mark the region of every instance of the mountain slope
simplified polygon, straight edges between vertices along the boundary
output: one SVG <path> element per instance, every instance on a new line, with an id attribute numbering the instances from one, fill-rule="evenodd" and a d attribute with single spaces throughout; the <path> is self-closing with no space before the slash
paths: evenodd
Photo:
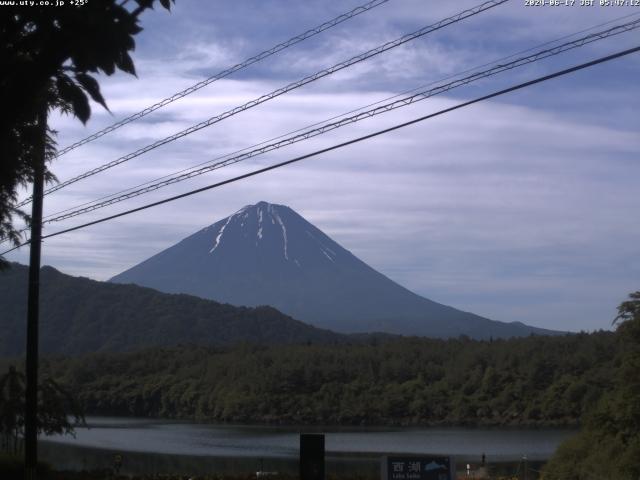
<path id="1" fill-rule="evenodd" d="M 464 334 L 475 338 L 506 337 L 551 332 L 517 323 L 497 322 L 437 303 L 415 294 L 368 266 L 288 207 L 261 202 L 247 207 L 204 229 L 111 279 L 115 283 L 133 283 L 172 293 L 185 293 L 238 305 L 271 305 L 293 317 L 316 326 L 342 332 L 366 332 L 379 331 L 397 334 L 448 337 Z"/>
<path id="2" fill-rule="evenodd" d="M 317 343 L 331 343 L 344 340 L 342 336 L 306 325 L 287 316 L 270 307 L 248 308 L 226 305 L 187 295 L 170 295 L 134 285 L 119 285 L 66 275 L 49 266 L 41 270 L 40 348 L 43 353 L 74 354 L 97 351 L 125 351 L 150 346 L 165 346 L 182 344 L 225 345 L 243 342 L 275 344 L 312 342 Z M 20 355 L 24 351 L 26 330 L 25 325 L 28 270 L 24 265 L 12 264 L 11 270 L 0 272 L 0 355 Z"/>

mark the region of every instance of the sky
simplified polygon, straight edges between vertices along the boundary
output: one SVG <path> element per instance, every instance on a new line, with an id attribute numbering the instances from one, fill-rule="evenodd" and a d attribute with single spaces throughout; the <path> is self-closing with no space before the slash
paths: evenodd
<path id="1" fill-rule="evenodd" d="M 100 280 L 107 279 L 243 207 L 262 201 L 288 205 L 362 260 L 400 284 L 425 297 L 496 320 L 519 321 L 539 327 L 575 331 L 611 328 L 617 305 L 640 286 L 640 198 L 637 180 L 640 176 L 640 53 L 635 54 L 455 111 L 385 135 L 171 203 L 44 241 L 43 262 L 64 272 Z M 45 198 L 45 216 L 219 157 L 425 85 L 440 85 L 494 61 L 554 41 L 553 45 L 640 18 L 640 7 L 581 6 L 579 0 L 556 6 L 527 6 L 524 0 L 514 0 L 437 31 L 279 97 L 52 194 Z M 50 119 L 61 148 L 256 54 L 362 4 L 364 0 L 287 2 L 274 0 L 210 2 L 178 0 L 170 13 L 160 8 L 143 14 L 134 58 L 138 77 L 122 74 L 99 78 L 110 113 L 94 103 L 92 119 L 84 126 L 77 119 L 52 113 Z M 380 45 L 481 3 L 470 1 L 392 0 L 197 92 L 53 161 L 52 170 L 60 182 Z M 515 84 L 638 45 L 639 29 L 527 65 L 305 141 L 89 214 L 45 226 L 46 234 L 204 186 L 438 111 Z M 25 247 L 7 258 L 27 264 L 28 252 Z"/>

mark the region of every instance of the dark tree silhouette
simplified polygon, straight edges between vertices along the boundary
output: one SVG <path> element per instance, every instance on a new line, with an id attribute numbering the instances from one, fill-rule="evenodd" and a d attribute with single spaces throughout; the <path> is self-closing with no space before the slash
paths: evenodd
<path id="1" fill-rule="evenodd" d="M 8 371 L 0 380 L 0 448 L 4 451 L 17 453 L 18 447 L 18 438 L 24 427 L 24 392 L 25 376 L 11 365 Z"/>
<path id="2" fill-rule="evenodd" d="M 135 46 L 134 38 L 142 29 L 139 24 L 139 14 L 154 7 L 155 0 L 101 0 L 88 2 L 79 6 L 66 5 L 62 7 L 40 6 L 28 6 L 3 7 L 0 12 L 0 104 L 3 108 L 0 117 L 0 239 L 9 240 L 15 244 L 20 240 L 20 235 L 11 222 L 17 216 L 27 220 L 29 216 L 15 208 L 18 188 L 32 182 L 34 172 L 34 155 L 42 141 L 37 119 L 43 110 L 57 109 L 75 116 L 85 124 L 91 116 L 89 97 L 107 109 L 107 105 L 100 91 L 99 84 L 94 75 L 101 73 L 111 75 L 118 70 L 135 75 L 135 67 L 130 55 Z M 50 161 L 55 152 L 53 138 L 55 132 L 49 131 L 46 156 Z M 168 10 L 173 0 L 158 0 Z M 46 179 L 50 181 L 54 178 L 47 170 Z"/>
<path id="3" fill-rule="evenodd" d="M 621 304 L 618 308 L 618 314 L 614 320 L 614 324 L 621 324 L 627 322 L 635 321 L 636 323 L 640 323 L 640 291 L 637 291 L 630 294 L 629 295 L 630 300 L 621 303 Z M 624 328 L 631 328 L 632 323 L 628 323 Z"/>
<path id="4" fill-rule="evenodd" d="M 39 390 L 37 427 L 39 432 L 46 435 L 65 434 L 74 434 L 74 424 L 85 424 L 83 411 L 75 397 L 65 388 L 48 376 L 40 381 Z M 20 445 L 19 440 L 24 435 L 25 417 L 25 375 L 14 367 L 10 366 L 7 373 L 0 377 L 0 450 L 17 453 Z"/>
<path id="5" fill-rule="evenodd" d="M 616 333 L 615 358 L 616 371 L 614 372 L 612 385 L 605 392 L 595 408 L 588 412 L 583 421 L 583 428 L 578 434 L 564 442 L 544 469 L 543 479 L 548 480 L 582 479 L 623 480 L 637 480 L 640 476 L 640 393 L 640 314 L 640 290 L 629 294 L 629 299 L 618 306 L 618 315 L 614 321 L 618 326 Z"/>

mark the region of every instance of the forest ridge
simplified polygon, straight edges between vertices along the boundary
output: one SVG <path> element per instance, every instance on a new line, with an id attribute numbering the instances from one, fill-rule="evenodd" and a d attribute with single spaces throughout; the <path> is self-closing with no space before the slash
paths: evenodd
<path id="1" fill-rule="evenodd" d="M 610 332 L 550 337 L 536 336 L 511 340 L 477 341 L 464 338 L 453 340 L 410 338 L 383 341 L 373 338 L 367 343 L 328 345 L 311 344 L 274 346 L 239 345 L 231 348 L 213 348 L 189 346 L 148 349 L 131 353 L 103 353 L 63 358 L 51 358 L 42 363 L 44 372 L 71 388 L 90 414 L 100 414 L 189 419 L 204 421 L 314 424 L 421 425 L 443 424 L 504 425 L 575 425 L 612 384 L 618 338 Z"/>

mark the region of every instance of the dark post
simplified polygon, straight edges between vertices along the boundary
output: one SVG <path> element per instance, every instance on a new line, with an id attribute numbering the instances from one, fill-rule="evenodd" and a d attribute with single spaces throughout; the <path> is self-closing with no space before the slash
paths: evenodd
<path id="1" fill-rule="evenodd" d="M 38 456 L 37 451 L 37 413 L 38 391 L 38 338 L 40 274 L 41 252 L 43 193 L 47 116 L 46 105 L 38 118 L 41 134 L 41 142 L 35 155 L 32 206 L 28 297 L 27 320 L 26 373 L 26 400 L 25 423 L 25 480 L 36 480 Z"/>
<path id="2" fill-rule="evenodd" d="M 300 480 L 324 480 L 325 476 L 325 438 L 324 434 L 300 434 Z"/>

